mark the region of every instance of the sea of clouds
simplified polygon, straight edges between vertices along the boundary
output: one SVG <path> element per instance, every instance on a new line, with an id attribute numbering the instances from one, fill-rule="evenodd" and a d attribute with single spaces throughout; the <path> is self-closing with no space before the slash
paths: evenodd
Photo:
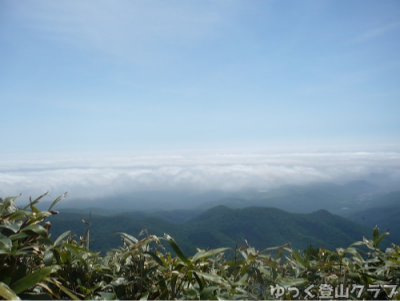
<path id="1" fill-rule="evenodd" d="M 336 151 L 337 152 L 235 153 L 212 153 L 173 155 L 134 156 L 130 155 L 99 155 L 63 157 L 48 159 L 32 159 L 4 160 L 0 161 L 0 197 L 13 196 L 22 193 L 25 199 L 30 196 L 35 197 L 48 191 L 54 197 L 68 191 L 69 199 L 92 199 L 127 193 L 134 191 L 207 191 L 211 190 L 234 191 L 245 189 L 267 190 L 284 184 L 305 184 L 319 181 L 342 183 L 354 180 L 367 180 L 380 184 L 400 183 L 400 151 L 385 152 L 379 151 L 366 152 L 354 151 Z"/>

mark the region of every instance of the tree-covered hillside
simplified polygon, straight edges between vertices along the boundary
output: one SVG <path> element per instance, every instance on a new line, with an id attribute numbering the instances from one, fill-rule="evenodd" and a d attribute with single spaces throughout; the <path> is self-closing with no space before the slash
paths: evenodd
<path id="1" fill-rule="evenodd" d="M 390 229 L 392 240 L 395 244 L 400 244 L 400 191 L 396 191 L 387 194 L 374 200 L 371 204 L 371 208 L 360 211 L 352 214 L 348 214 L 348 218 L 353 221 L 357 223 L 370 228 L 377 226 L 383 229 Z"/>
<path id="2" fill-rule="evenodd" d="M 295 249 L 304 249 L 310 245 L 317 247 L 322 246 L 333 248 L 339 245 L 346 245 L 368 233 L 370 228 L 365 228 L 355 223 L 322 210 L 309 214 L 299 214 L 289 213 L 279 209 L 262 207 L 252 207 L 240 209 L 231 209 L 224 206 L 218 206 L 202 213 L 188 221 L 181 223 L 169 222 L 156 215 L 147 216 L 136 211 L 131 214 L 127 213 L 111 216 L 91 215 L 91 245 L 93 250 L 105 252 L 111 248 L 120 244 L 120 237 L 113 234 L 122 231 L 137 235 L 144 229 L 153 234 L 162 236 L 166 233 L 174 237 L 179 243 L 183 251 L 189 254 L 195 252 L 196 247 L 207 249 L 222 246 L 233 248 L 237 245 L 247 242 L 256 248 L 261 249 L 290 242 Z M 70 229 L 72 233 L 78 235 L 85 232 L 88 226 L 81 222 L 81 217 L 87 220 L 90 212 L 84 215 L 77 213 L 64 213 L 48 218 L 52 223 L 51 233 L 58 237 L 65 229 Z M 169 216 L 178 216 L 182 211 L 170 211 Z"/>

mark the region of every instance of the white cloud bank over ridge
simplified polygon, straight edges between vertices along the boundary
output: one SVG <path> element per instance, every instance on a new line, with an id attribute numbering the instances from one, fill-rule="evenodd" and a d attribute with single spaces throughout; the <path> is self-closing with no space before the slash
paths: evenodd
<path id="1" fill-rule="evenodd" d="M 65 160 L 58 159 L 42 161 L 0 161 L 0 197 L 22 194 L 26 197 L 30 196 L 35 197 L 47 191 L 54 197 L 68 191 L 69 199 L 102 197 L 135 191 L 180 190 L 204 191 L 211 190 L 234 191 L 248 188 L 263 190 L 286 184 L 304 184 L 319 181 L 343 182 L 362 179 L 384 182 L 400 182 L 400 152 L 300 152 L 296 153 L 226 154 L 170 156 L 125 156 L 101 158 L 80 158 Z"/>

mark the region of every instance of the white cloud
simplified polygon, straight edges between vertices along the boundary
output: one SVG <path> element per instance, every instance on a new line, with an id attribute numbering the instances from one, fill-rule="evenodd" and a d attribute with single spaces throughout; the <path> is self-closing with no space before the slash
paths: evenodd
<path id="1" fill-rule="evenodd" d="M 187 190 L 200 191 L 213 190 L 232 191 L 249 188 L 264 190 L 284 184 L 302 184 L 317 181 L 330 181 L 343 182 L 360 179 L 400 180 L 400 152 L 301 152 L 284 154 L 268 153 L 228 154 L 169 156 L 127 156 L 62 160 L 32 161 L 0 161 L 0 197 L 20 194 L 36 196 L 49 190 L 53 197 L 67 191 L 69 192 L 69 199 L 101 197 L 134 191 L 157 190 Z"/>

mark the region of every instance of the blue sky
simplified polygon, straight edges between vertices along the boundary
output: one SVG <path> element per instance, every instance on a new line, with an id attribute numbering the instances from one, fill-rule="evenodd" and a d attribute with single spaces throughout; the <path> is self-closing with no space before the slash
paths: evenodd
<path id="1" fill-rule="evenodd" d="M 188 154 L 193 162 L 198 165 L 205 160 L 193 157 L 193 153 L 205 150 L 214 156 L 218 150 L 228 153 L 246 153 L 269 149 L 291 152 L 296 149 L 371 151 L 389 152 L 400 149 L 400 1 L 390 1 L 120 1 L 0 1 L 0 96 L 1 128 L 0 169 L 4 177 L 0 179 L 0 192 L 13 193 L 4 186 L 18 184 L 20 174 L 11 174 L 27 164 L 34 169 L 39 166 L 20 160 L 32 158 L 46 167 L 63 170 L 76 158 L 104 158 L 101 154 Z M 371 163 L 362 156 L 354 168 L 366 168 L 364 175 L 373 172 L 365 166 Z M 79 161 L 82 166 L 99 167 L 92 161 Z M 229 164 L 244 166 L 249 162 L 231 160 Z M 393 166 L 394 155 L 385 162 L 385 166 Z M 59 163 L 45 161 L 57 156 Z M 380 152 L 376 167 L 383 161 Z M 46 175 L 47 182 L 53 176 Z"/>
<path id="2" fill-rule="evenodd" d="M 2 1 L 0 28 L 0 102 L 3 127 L 1 131 L 2 144 L 1 153 L 49 152 L 142 151 L 211 148 L 227 149 L 280 146 L 328 145 L 332 146 L 352 144 L 369 145 L 398 144 L 400 140 L 400 5 L 399 1 L 111 1 Z"/>

